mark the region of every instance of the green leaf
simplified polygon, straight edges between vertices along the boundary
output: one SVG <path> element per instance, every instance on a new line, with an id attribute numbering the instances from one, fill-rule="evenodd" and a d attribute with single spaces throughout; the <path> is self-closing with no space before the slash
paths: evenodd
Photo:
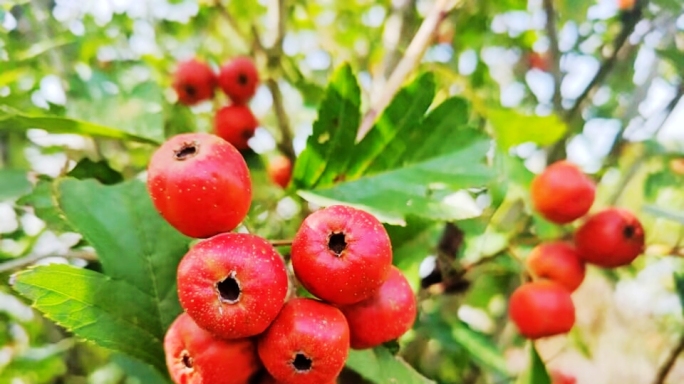
<path id="1" fill-rule="evenodd" d="M 65 178 L 51 185 L 59 215 L 95 249 L 105 274 L 62 266 L 41 267 L 18 273 L 14 288 L 33 301 L 34 306 L 75 334 L 96 344 L 128 354 L 156 367 L 161 372 L 165 372 L 162 342 L 166 329 L 181 311 L 176 292 L 176 269 L 181 258 L 187 251 L 190 239 L 180 234 L 161 218 L 152 205 L 144 183 L 137 179 L 107 187 L 92 179 L 80 180 Z"/>
<path id="2" fill-rule="evenodd" d="M 453 324 L 451 334 L 454 340 L 463 348 L 468 351 L 474 360 L 479 364 L 493 369 L 501 373 L 507 373 L 506 361 L 499 350 L 487 337 L 480 333 L 473 330 L 463 322 L 458 322 Z"/>
<path id="3" fill-rule="evenodd" d="M 518 112 L 511 110 L 498 109 L 487 112 L 487 117 L 493 129 L 498 145 L 501 149 L 506 150 L 513 146 L 528 142 L 532 142 L 542 146 L 550 145 L 561 139 L 567 131 L 567 126 L 557 115 L 541 116 L 537 116 L 523 115 Z"/>
<path id="4" fill-rule="evenodd" d="M 424 117 L 434 95 L 435 83 L 432 74 L 423 74 L 399 92 L 366 136 L 356 145 L 352 147 L 352 134 L 356 133 L 356 119 L 344 128 L 349 132 L 345 134 L 319 125 L 310 139 L 302 156 L 305 160 L 299 167 L 299 194 L 305 199 L 320 205 L 345 204 L 355 206 L 373 213 L 386 223 L 404 225 L 407 215 L 440 220 L 457 220 L 476 216 L 481 213 L 469 196 L 454 193 L 461 189 L 482 186 L 492 179 L 493 173 L 484 160 L 491 141 L 484 133 L 469 126 L 469 110 L 465 99 L 449 98 Z M 328 115 L 331 108 L 325 101 L 319 113 L 319 120 Z M 324 177 L 314 177 L 308 182 L 302 178 L 310 172 L 326 173 Z M 329 92 L 337 82 L 333 80 Z"/>
<path id="5" fill-rule="evenodd" d="M 320 184 L 331 184 L 337 176 L 343 172 L 351 158 L 350 154 L 355 143 L 356 131 L 360 122 L 360 90 L 349 64 L 338 69 L 333 75 L 320 107 L 318 117 L 313 126 L 313 134 L 308 138 L 306 147 L 297 160 L 293 175 L 295 184 L 300 188 L 310 188 Z"/>
<path id="6" fill-rule="evenodd" d="M 552 384 L 550 376 L 533 343 L 530 343 L 530 357 L 531 361 L 530 368 L 520 376 L 516 382 L 516 384 Z"/>
<path id="7" fill-rule="evenodd" d="M 22 131 L 33 128 L 40 128 L 52 133 L 68 133 L 84 135 L 88 136 L 131 141 L 136 141 L 144 143 L 158 144 L 159 140 L 156 138 L 147 137 L 127 132 L 123 130 L 93 123 L 63 117 L 45 116 L 37 116 L 25 114 L 15 109 L 5 105 L 0 105 L 0 130 L 9 130 Z"/>
<path id="8" fill-rule="evenodd" d="M 393 264 L 403 271 L 414 291 L 418 292 L 421 280 L 419 273 L 420 266 L 422 262 L 431 252 L 437 242 L 443 227 L 443 224 L 419 218 L 409 217 L 406 226 L 386 226 L 387 231 L 392 243 L 393 257 Z"/>
<path id="9" fill-rule="evenodd" d="M 73 230 L 64 219 L 63 215 L 59 210 L 54 199 L 53 185 L 53 181 L 47 178 L 40 178 L 38 182 L 31 193 L 22 197 L 17 201 L 17 205 L 24 206 L 32 206 L 37 217 L 46 222 L 48 228 L 58 231 L 68 231 Z"/>
<path id="10" fill-rule="evenodd" d="M 401 358 L 393 355 L 385 347 L 377 347 L 373 349 L 361 350 L 351 350 L 347 362 L 347 367 L 357 372 L 364 378 L 375 383 L 382 384 L 392 383 L 411 384 L 417 384 L 432 383 L 434 382 L 424 377 L 417 372 Z"/>
<path id="11" fill-rule="evenodd" d="M 22 170 L 8 169 L 0 169 L 0 201 L 19 197 L 31 191 L 31 183 L 29 182 L 27 172 Z"/>
<path id="12" fill-rule="evenodd" d="M 106 274 L 115 279 L 125 281 L 146 294 L 142 299 L 151 301 L 156 306 L 155 315 L 164 329 L 172 322 L 180 311 L 176 293 L 175 277 L 177 264 L 187 251 L 190 239 L 182 235 L 169 225 L 156 211 L 147 192 L 145 184 L 138 180 L 132 180 L 111 186 L 105 186 L 91 179 L 86 180 L 64 179 L 57 182 L 56 188 L 58 206 L 69 224 L 87 240 L 95 249 Z"/>
<path id="13" fill-rule="evenodd" d="M 684 274 L 680 273 L 675 273 L 673 277 L 674 279 L 676 291 L 678 295 L 681 305 L 684 312 Z"/>
<path id="14" fill-rule="evenodd" d="M 104 160 L 96 162 L 93 161 L 88 158 L 85 158 L 80 161 L 77 164 L 67 175 L 78 179 L 85 179 L 92 178 L 97 180 L 104 184 L 115 184 L 123 181 L 123 176 L 118 172 L 110 167 L 108 163 Z"/>
<path id="15" fill-rule="evenodd" d="M 13 275 L 13 288 L 33 302 L 33 306 L 58 324 L 68 329 L 81 338 L 91 341 L 103 347 L 123 352 L 140 359 L 154 366 L 162 372 L 166 369 L 162 344 L 164 332 L 155 303 L 147 298 L 148 294 L 123 281 L 117 280 L 99 273 L 66 265 L 53 264 L 25 270 Z"/>
<path id="16" fill-rule="evenodd" d="M 343 203 L 361 208 L 373 213 L 386 223 L 404 225 L 406 216 L 410 215 L 439 220 L 459 220 L 477 216 L 481 213 L 468 201 L 464 203 L 453 192 L 460 189 L 484 185 L 493 177 L 491 170 L 483 164 L 476 163 L 474 159 L 483 159 L 490 145 L 488 140 L 480 140 L 465 148 L 445 155 L 372 176 L 364 177 L 354 181 L 342 183 L 332 187 L 310 191 L 298 191 L 302 197 L 319 205 L 329 205 Z"/>

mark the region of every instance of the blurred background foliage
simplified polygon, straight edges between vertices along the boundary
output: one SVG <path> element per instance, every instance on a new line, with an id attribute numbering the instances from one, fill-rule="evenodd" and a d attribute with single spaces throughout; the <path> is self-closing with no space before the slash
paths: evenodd
<path id="1" fill-rule="evenodd" d="M 439 23 L 419 52 L 423 57 L 405 81 L 424 71 L 434 73 L 435 106 L 454 95 L 468 102 L 467 124 L 495 139 L 487 157 L 497 179 L 483 188 L 469 188 L 451 198 L 467 218 L 445 225 L 443 221 L 411 216 L 387 226 L 393 242 L 395 262 L 407 273 L 421 301 L 421 316 L 414 329 L 400 340 L 401 356 L 422 375 L 441 383 L 502 383 L 515 381 L 519 374 L 538 366 L 530 362 L 526 344 L 506 318 L 506 298 L 521 281 L 524 258 L 539 241 L 569 237 L 573 226 L 555 227 L 530 211 L 528 188 L 533 176 L 551 161 L 568 157 L 598 180 L 598 197 L 593 209 L 614 205 L 631 208 L 646 226 L 648 249 L 632 266 L 609 271 L 590 268 L 586 282 L 574 295 L 578 324 L 569 335 L 542 340 L 536 346 L 549 371 L 573 374 L 579 383 L 652 383 L 666 367 L 669 383 L 684 382 L 684 365 L 666 366 L 684 335 L 679 274 L 683 272 L 684 164 L 684 4 L 679 0 L 396 0 L 392 1 L 218 0 L 2 0 L 0 10 L 0 383 L 157 383 L 168 379 L 140 361 L 82 342 L 32 309 L 9 288 L 10 274 L 33 263 L 65 263 L 100 271 L 93 249 L 63 221 L 54 204 L 51 180 L 64 176 L 96 179 L 106 185 L 141 177 L 156 143 L 177 132 L 210 131 L 214 110 L 228 102 L 223 96 L 191 108 L 178 105 L 170 83 L 177 62 L 197 56 L 216 68 L 232 57 L 246 55 L 256 59 L 263 83 L 250 105 L 261 124 L 246 156 L 257 188 L 246 228 L 270 239 L 290 239 L 310 206 L 292 187 L 284 191 L 268 181 L 263 165 L 280 152 L 302 153 L 333 70 L 348 62 L 359 80 L 361 115 L 385 98 L 391 75 L 406 57 L 408 46 L 434 7 L 443 7 Z M 352 371 L 345 373 L 344 382 L 360 382 Z"/>

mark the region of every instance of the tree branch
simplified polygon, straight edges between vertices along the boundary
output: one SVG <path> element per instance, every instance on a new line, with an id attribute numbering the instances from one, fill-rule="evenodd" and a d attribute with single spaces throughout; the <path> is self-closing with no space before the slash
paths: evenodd
<path id="1" fill-rule="evenodd" d="M 32 254 L 5 262 L 0 265 L 0 273 L 3 273 L 22 268 L 35 263 L 43 259 L 54 257 L 61 257 L 70 259 L 77 258 L 92 261 L 98 260 L 94 253 L 87 251 L 71 251 L 64 255 L 54 255 L 50 254 L 46 255 Z"/>
<path id="2" fill-rule="evenodd" d="M 663 364 L 658 371 L 655 379 L 653 384 L 663 384 L 668 375 L 674 366 L 678 357 L 684 350 L 684 334 L 682 334 L 679 339 L 677 345 L 671 350 L 669 355 L 666 360 Z"/>
<path id="3" fill-rule="evenodd" d="M 408 47 L 403 57 L 390 76 L 384 87 L 384 91 L 380 96 L 371 106 L 364 116 L 357 133 L 357 141 L 366 135 L 373 125 L 377 117 L 389 103 L 397 92 L 409 74 L 415 69 L 431 41 L 438 27 L 448 14 L 456 5 L 456 1 L 452 0 L 437 0 L 429 13 L 425 18 Z"/>
<path id="4" fill-rule="evenodd" d="M 553 0 L 544 0 L 543 4 L 546 16 L 546 23 L 545 27 L 550 43 L 550 47 L 549 51 L 550 57 L 550 70 L 554 80 L 554 87 L 552 100 L 554 109 L 557 113 L 561 112 L 562 108 L 560 88 L 561 86 L 562 77 L 560 69 L 560 59 L 561 55 L 559 47 L 558 37 L 556 25 L 556 12 L 555 12 Z"/>
<path id="5" fill-rule="evenodd" d="M 582 93 L 575 101 L 571 108 L 567 112 L 565 117 L 568 122 L 573 120 L 581 109 L 584 103 L 594 89 L 604 81 L 611 71 L 616 63 L 620 52 L 630 36 L 633 32 L 636 25 L 642 18 L 642 10 L 647 4 L 648 0 L 641 0 L 632 11 L 626 14 L 622 21 L 622 27 L 620 32 L 613 42 L 612 51 L 609 56 L 603 60 L 597 72 Z"/>

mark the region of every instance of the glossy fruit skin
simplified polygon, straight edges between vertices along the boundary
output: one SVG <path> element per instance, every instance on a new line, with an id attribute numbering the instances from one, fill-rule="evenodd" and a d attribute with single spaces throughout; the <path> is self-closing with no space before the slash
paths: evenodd
<path id="1" fill-rule="evenodd" d="M 587 262 L 605 268 L 613 268 L 630 264 L 636 257 L 643 253 L 645 245 L 645 235 L 643 227 L 637 217 L 628 210 L 616 208 L 608 208 L 589 217 L 575 232 L 575 242 L 580 256 Z"/>
<path id="2" fill-rule="evenodd" d="M 349 329 L 344 316 L 340 310 L 332 306 L 313 299 L 303 298 L 296 298 L 287 302 L 278 316 L 267 330 L 258 340 L 258 354 L 263 364 L 270 374 L 278 381 L 286 384 L 325 383 L 335 380 L 343 368 L 348 355 L 350 342 Z M 297 370 L 294 364 L 298 354 L 311 361 L 310 370 Z"/>
<path id="3" fill-rule="evenodd" d="M 177 276 L 178 292 L 181 305 L 194 320 L 203 328 L 225 339 L 233 339 L 253 336 L 263 332 L 276 317 L 284 304 L 288 289 L 288 279 L 283 259 L 267 241 L 255 235 L 240 233 L 224 233 L 202 241 L 194 245 L 181 261 L 178 267 Z M 220 292 L 218 283 L 232 277 L 239 286 L 239 299 L 224 299 Z"/>
<path id="4" fill-rule="evenodd" d="M 292 173 L 292 163 L 288 157 L 280 155 L 269 161 L 267 168 L 267 173 L 271 181 L 278 185 L 282 188 L 286 188 L 289 183 L 291 179 Z"/>
<path id="5" fill-rule="evenodd" d="M 535 210 L 548 220 L 554 223 L 561 224 L 569 223 L 585 215 L 590 209 L 595 197 L 595 183 L 575 165 L 567 161 L 560 161 L 550 165 L 540 174 L 533 179 L 531 186 L 531 198 Z"/>
<path id="6" fill-rule="evenodd" d="M 357 303 L 373 295 L 388 277 L 392 263 L 392 252 L 390 240 L 382 224 L 372 215 L 364 211 L 346 206 L 336 205 L 314 212 L 305 219 L 293 240 L 291 252 L 292 262 L 295 275 L 305 288 L 315 296 L 328 302 L 341 305 Z M 344 247 L 338 255 L 329 245 L 329 241 L 338 241 L 343 237 Z"/>
<path id="7" fill-rule="evenodd" d="M 174 136 L 157 149 L 149 162 L 147 182 L 148 191 L 156 208 L 163 218 L 180 232 L 188 236 L 198 238 L 206 238 L 216 234 L 230 231 L 237 227 L 247 214 L 252 200 L 252 186 L 249 170 L 241 154 L 231 145 L 217 136 L 205 133 L 189 133 Z M 188 154 L 188 148 L 194 148 L 196 152 Z"/>
<path id="8" fill-rule="evenodd" d="M 535 339 L 562 334 L 569 332 L 575 323 L 575 310 L 569 291 L 561 285 L 555 282 L 547 280 L 541 280 L 534 282 L 526 283 L 517 288 L 510 297 L 509 304 L 509 316 L 523 336 L 529 339 Z"/>
<path id="9" fill-rule="evenodd" d="M 223 65 L 220 69 L 218 77 L 218 85 L 229 98 L 236 104 L 245 104 L 253 97 L 259 84 L 259 74 L 253 61 L 246 57 L 238 57 Z"/>
<path id="10" fill-rule="evenodd" d="M 183 313 L 175 319 L 167 331 L 164 340 L 164 347 L 167 367 L 175 384 L 247 384 L 251 376 L 259 370 L 260 366 L 257 353 L 255 340 L 249 339 L 223 340 L 200 328 L 187 314 Z M 192 367 L 185 365 L 190 363 Z"/>
<path id="11" fill-rule="evenodd" d="M 206 64 L 195 59 L 190 60 L 179 63 L 175 72 L 172 85 L 178 96 L 178 100 L 183 104 L 188 105 L 194 105 L 202 101 L 213 98 L 217 82 L 216 76 L 212 69 Z"/>
<path id="12" fill-rule="evenodd" d="M 220 109 L 216 114 L 214 120 L 214 128 L 215 134 L 230 143 L 239 150 L 249 149 L 248 140 L 252 138 L 258 125 L 258 121 L 251 111 L 248 106 L 234 104 Z"/>
<path id="13" fill-rule="evenodd" d="M 586 271 L 585 263 L 580 257 L 575 247 L 571 244 L 566 242 L 557 241 L 555 242 L 543 243 L 534 248 L 528 257 L 526 261 L 528 271 L 536 278 L 552 280 L 562 285 L 571 292 L 577 289 L 581 284 L 585 277 Z"/>
<path id="14" fill-rule="evenodd" d="M 555 370 L 550 371 L 551 384 L 576 384 L 577 380 L 574 376 L 566 374 L 562 372 Z"/>
<path id="15" fill-rule="evenodd" d="M 358 303 L 340 307 L 349 324 L 351 341 L 351 348 L 358 349 L 365 349 L 374 347 L 398 338 L 408 331 L 413 326 L 417 313 L 417 307 L 415 295 L 406 278 L 400 270 L 393 266 L 387 279 L 376 293 L 369 298 Z"/>

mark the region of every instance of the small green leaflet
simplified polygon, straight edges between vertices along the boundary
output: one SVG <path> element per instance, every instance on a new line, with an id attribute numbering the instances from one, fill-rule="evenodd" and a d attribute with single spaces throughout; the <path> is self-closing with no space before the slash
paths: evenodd
<path id="1" fill-rule="evenodd" d="M 542 360 L 533 343 L 530 343 L 530 368 L 520 376 L 519 376 L 515 384 L 552 384 L 550 376 Z"/>
<path id="2" fill-rule="evenodd" d="M 357 372 L 364 378 L 378 384 L 426 384 L 434 382 L 424 377 L 417 372 L 401 358 L 393 355 L 384 347 L 377 347 L 373 349 L 361 350 L 351 350 L 347 362 L 347 367 Z"/>
<path id="3" fill-rule="evenodd" d="M 532 142 L 541 146 L 550 145 L 561 139 L 567 131 L 567 126 L 557 115 L 541 116 L 529 115 L 524 115 L 512 110 L 499 109 L 487 111 L 487 117 L 494 131 L 498 146 L 503 150 L 507 150 L 513 146 L 528 142 Z"/>

